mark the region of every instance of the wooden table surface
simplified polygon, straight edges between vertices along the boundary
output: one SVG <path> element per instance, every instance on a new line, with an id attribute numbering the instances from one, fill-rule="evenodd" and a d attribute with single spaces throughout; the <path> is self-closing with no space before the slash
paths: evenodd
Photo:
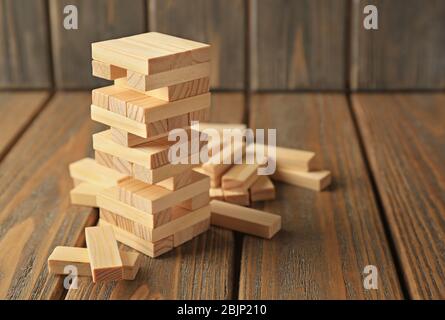
<path id="1" fill-rule="evenodd" d="M 318 166 L 331 170 L 334 180 L 329 189 L 320 193 L 277 182 L 277 199 L 255 205 L 283 217 L 283 229 L 271 240 L 265 240 L 213 227 L 207 233 L 156 259 L 145 257 L 142 268 L 134 281 L 94 285 L 89 278 L 82 278 L 78 290 L 64 291 L 61 278 L 48 273 L 46 259 L 56 245 L 84 246 L 84 228 L 97 223 L 97 211 L 90 208 L 70 205 L 69 194 L 72 184 L 68 171 L 69 163 L 86 156 L 93 156 L 91 134 L 104 128 L 89 119 L 90 91 L 55 92 L 35 91 L 29 92 L 16 91 L 0 93 L 0 274 L 0 299 L 304 299 L 445 299 L 445 94 L 433 93 L 342 94 L 338 93 L 258 93 L 247 98 L 241 93 L 214 93 L 211 121 L 226 122 L 247 122 L 251 128 L 277 128 L 277 141 L 279 145 L 316 151 Z M 375 264 L 378 271 L 378 290 L 364 289 L 364 267 Z"/>

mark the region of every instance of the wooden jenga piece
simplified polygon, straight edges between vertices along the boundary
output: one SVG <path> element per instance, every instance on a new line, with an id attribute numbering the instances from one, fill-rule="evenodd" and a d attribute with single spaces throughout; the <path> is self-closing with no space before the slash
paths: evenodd
<path id="1" fill-rule="evenodd" d="M 192 226 L 188 227 L 188 228 L 177 231 L 173 236 L 174 244 L 173 242 L 174 247 L 180 246 L 181 245 L 199 235 L 202 233 L 206 232 L 209 228 L 211 219 L 209 218 L 203 218 L 203 219 Z"/>
<path id="2" fill-rule="evenodd" d="M 244 144 L 236 145 L 229 143 L 222 148 L 220 152 L 212 156 L 207 162 L 202 165 L 202 169 L 213 175 L 215 177 L 221 176 L 231 168 L 233 164 L 237 161 L 242 157 L 243 153 Z"/>
<path id="3" fill-rule="evenodd" d="M 105 187 L 85 182 L 83 182 L 74 187 L 70 192 L 71 204 L 78 205 L 97 207 L 97 199 L 96 201 L 97 194 L 101 192 Z"/>
<path id="4" fill-rule="evenodd" d="M 111 135 L 112 140 L 116 143 L 127 147 L 131 147 L 140 145 L 145 143 L 150 142 L 167 137 L 169 132 L 165 132 L 158 135 L 152 136 L 148 138 L 143 138 L 127 132 L 123 130 L 116 128 L 111 127 L 110 129 Z"/>
<path id="5" fill-rule="evenodd" d="M 73 266 L 77 268 L 77 276 L 92 276 L 89 256 L 87 248 L 59 246 L 56 246 L 48 259 L 49 272 L 57 275 L 70 274 L 70 269 L 66 268 L 68 266 Z M 134 280 L 139 270 L 141 263 L 141 255 L 138 253 L 120 250 L 120 255 L 123 266 L 123 280 Z"/>
<path id="6" fill-rule="evenodd" d="M 195 164 L 167 164 L 157 168 L 153 169 L 149 169 L 143 166 L 137 164 L 133 164 L 133 174 L 135 178 L 144 182 L 148 184 L 156 184 L 160 182 L 182 173 L 195 167 Z"/>
<path id="7" fill-rule="evenodd" d="M 210 116 L 210 108 L 206 108 L 204 109 L 203 109 L 192 112 L 189 114 L 190 124 L 191 126 L 193 121 L 197 121 L 201 122 L 208 121 L 208 120 Z"/>
<path id="8" fill-rule="evenodd" d="M 167 118 L 168 130 L 169 131 L 179 128 L 187 128 L 189 125 L 189 114 L 184 114 L 186 115 L 175 116 L 168 119 Z"/>
<path id="9" fill-rule="evenodd" d="M 248 190 L 238 189 L 230 189 L 224 190 L 223 188 L 224 201 L 240 205 L 246 206 L 250 205 L 250 197 L 249 192 Z"/>
<path id="10" fill-rule="evenodd" d="M 141 98 L 141 94 L 132 90 L 125 90 L 123 91 L 118 93 L 112 94 L 109 98 L 109 110 L 124 116 L 127 116 L 127 103 L 131 101 L 136 100 Z"/>
<path id="11" fill-rule="evenodd" d="M 113 186 L 124 180 L 128 178 L 128 176 L 124 174 L 115 171 L 99 164 L 94 160 L 90 158 L 84 158 L 69 165 L 70 176 L 74 179 L 105 187 Z"/>
<path id="12" fill-rule="evenodd" d="M 118 241 L 138 251 L 151 257 L 156 257 L 173 249 L 173 235 L 161 240 L 154 242 L 150 242 L 142 239 L 138 237 L 133 234 L 122 229 L 112 225 L 101 219 L 99 219 L 98 226 L 111 226 L 115 234 L 117 241 Z"/>
<path id="13" fill-rule="evenodd" d="M 318 191 L 320 191 L 328 187 L 331 182 L 331 175 L 330 171 L 323 170 L 321 171 L 315 171 L 309 172 L 299 171 L 291 169 L 282 169 L 276 170 L 272 177 L 272 179 L 284 182 L 294 185 Z"/>
<path id="14" fill-rule="evenodd" d="M 85 229 L 85 237 L 87 246 L 91 269 L 93 280 L 93 282 L 106 281 L 121 280 L 123 277 L 123 265 L 114 234 L 113 229 L 107 226 L 102 227 L 89 227 Z"/>
<path id="15" fill-rule="evenodd" d="M 133 164 L 127 160 L 114 156 L 113 155 L 112 169 L 114 169 L 119 172 L 129 176 L 132 176 L 133 174 Z"/>
<path id="16" fill-rule="evenodd" d="M 109 98 L 114 94 L 116 94 L 124 91 L 125 89 L 122 88 L 117 86 L 111 85 L 112 86 L 108 86 L 95 89 L 92 90 L 92 104 L 98 107 L 105 108 L 103 109 L 109 110 Z"/>
<path id="17" fill-rule="evenodd" d="M 271 200 L 275 199 L 275 187 L 271 180 L 268 176 L 263 175 L 258 177 L 257 181 L 251 186 L 249 190 L 250 192 L 250 197 L 252 202 L 258 201 Z"/>
<path id="18" fill-rule="evenodd" d="M 239 164 L 237 165 L 233 165 L 222 177 L 222 187 L 224 190 L 229 189 L 235 189 L 235 188 L 244 190 L 248 190 L 251 185 L 258 179 L 257 170 L 259 165 L 253 164 Z"/>
<path id="19" fill-rule="evenodd" d="M 281 229 L 281 216 L 250 208 L 248 208 L 216 200 L 212 200 L 210 203 L 211 207 L 211 224 L 225 228 L 265 238 L 270 239 Z"/>
<path id="20" fill-rule="evenodd" d="M 162 88 L 151 90 L 146 92 L 147 95 L 152 96 L 159 99 L 167 101 L 174 101 L 198 95 L 203 94 L 209 91 L 209 77 L 206 77 L 189 81 L 188 81 L 174 85 L 167 86 Z"/>
<path id="21" fill-rule="evenodd" d="M 109 168 L 113 168 L 113 156 L 109 154 L 96 150 L 95 151 L 95 159 L 97 163 L 101 165 Z"/>
<path id="22" fill-rule="evenodd" d="M 200 208 L 206 205 L 210 202 L 210 199 L 209 192 L 206 191 L 185 201 L 178 204 L 178 206 L 185 208 L 192 211 Z"/>
<path id="23" fill-rule="evenodd" d="M 156 185 L 160 186 L 169 190 L 177 190 L 193 182 L 193 170 L 187 170 L 185 171 L 167 179 L 156 183 Z"/>
<path id="24" fill-rule="evenodd" d="M 209 195 L 211 200 L 224 200 L 224 194 L 222 189 L 220 188 L 210 188 L 209 191 Z"/>
<path id="25" fill-rule="evenodd" d="M 211 188 L 219 188 L 221 185 L 221 180 L 222 174 L 217 174 L 211 173 L 205 170 L 201 167 L 197 167 L 193 169 L 193 170 L 202 174 L 209 176 L 210 180 L 210 184 Z"/>
<path id="26" fill-rule="evenodd" d="M 126 77 L 126 69 L 121 68 L 110 64 L 95 60 L 92 60 L 92 72 L 93 76 L 94 76 L 109 80 L 114 80 L 119 78 Z"/>

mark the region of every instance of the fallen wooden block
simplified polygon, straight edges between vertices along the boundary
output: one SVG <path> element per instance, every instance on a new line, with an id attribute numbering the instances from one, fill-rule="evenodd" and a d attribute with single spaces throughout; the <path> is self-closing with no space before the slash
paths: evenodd
<path id="1" fill-rule="evenodd" d="M 128 178 L 128 176 L 106 167 L 99 164 L 93 159 L 89 158 L 85 158 L 70 164 L 69 167 L 70 176 L 74 179 L 104 187 L 115 186 L 120 182 Z"/>
<path id="2" fill-rule="evenodd" d="M 209 191 L 209 195 L 211 200 L 224 200 L 224 196 L 223 191 L 221 188 L 210 188 Z"/>
<path id="3" fill-rule="evenodd" d="M 97 207 L 97 202 L 96 197 L 105 187 L 85 182 L 82 182 L 70 191 L 71 204 L 78 205 L 94 207 Z"/>
<path id="4" fill-rule="evenodd" d="M 250 192 L 250 197 L 252 202 L 258 201 L 271 200 L 275 199 L 276 194 L 275 189 L 275 187 L 271 180 L 268 176 L 263 175 L 258 177 L 257 181 L 251 186 L 249 190 Z"/>
<path id="5" fill-rule="evenodd" d="M 65 267 L 69 265 L 77 268 L 77 276 L 92 276 L 90 262 L 87 248 L 56 246 L 48 259 L 49 272 L 53 274 L 60 275 L 68 274 L 72 271 Z M 119 250 L 123 266 L 123 280 L 134 280 L 139 270 L 141 263 L 141 255 L 138 253 Z"/>
<path id="6" fill-rule="evenodd" d="M 121 68 L 110 64 L 95 60 L 92 60 L 92 72 L 93 76 L 99 77 L 108 80 L 114 80 L 119 78 L 126 77 L 126 69 Z"/>
<path id="7" fill-rule="evenodd" d="M 258 179 L 257 170 L 259 166 L 255 164 L 234 164 L 228 171 L 222 175 L 221 182 L 223 190 L 232 189 L 237 189 L 248 190 L 251 185 Z"/>
<path id="8" fill-rule="evenodd" d="M 250 197 L 249 192 L 248 190 L 240 189 L 228 189 L 224 190 L 223 188 L 224 201 L 240 205 L 246 206 L 250 205 Z"/>
<path id="9" fill-rule="evenodd" d="M 250 208 L 248 208 L 216 200 L 212 200 L 210 203 L 211 209 L 211 224 L 225 228 L 265 238 L 270 239 L 281 229 L 281 216 Z"/>
<path id="10" fill-rule="evenodd" d="M 151 257 L 156 257 L 173 249 L 173 235 L 161 240 L 154 242 L 150 242 L 142 239 L 138 237 L 133 234 L 122 229 L 112 225 L 101 219 L 99 219 L 98 226 L 108 226 L 112 227 L 115 234 L 116 240 L 142 253 Z"/>
<path id="11" fill-rule="evenodd" d="M 92 59 L 101 61 L 115 65 L 125 69 L 149 75 L 166 72 L 183 67 L 210 61 L 210 46 L 206 44 L 179 38 L 155 32 L 151 32 L 142 34 L 92 43 Z"/>
<path id="12" fill-rule="evenodd" d="M 219 152 L 211 156 L 208 161 L 201 165 L 202 169 L 210 174 L 215 177 L 221 176 L 230 169 L 231 169 L 233 164 L 240 159 L 243 155 L 244 144 L 238 145 L 236 146 L 232 144 L 228 144 L 222 148 Z"/>
<path id="13" fill-rule="evenodd" d="M 331 175 L 330 171 L 322 170 L 324 171 L 318 171 L 306 172 L 294 170 L 286 169 L 276 170 L 272 177 L 273 179 L 294 185 L 318 191 L 325 189 L 331 182 Z"/>
<path id="14" fill-rule="evenodd" d="M 85 236 L 88 252 L 93 280 L 93 282 L 108 281 L 121 280 L 123 277 L 123 265 L 114 234 L 113 229 L 107 226 L 102 227 L 89 227 L 85 228 Z"/>

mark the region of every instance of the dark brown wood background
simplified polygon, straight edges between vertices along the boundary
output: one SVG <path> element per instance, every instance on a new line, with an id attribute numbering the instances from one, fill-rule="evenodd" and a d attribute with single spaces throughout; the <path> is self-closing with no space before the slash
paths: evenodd
<path id="1" fill-rule="evenodd" d="M 90 42 L 149 31 L 159 31 L 212 44 L 212 88 L 224 90 L 266 91 L 273 90 L 403 90 L 416 89 L 439 90 L 445 88 L 445 1 L 440 0 L 177 0 L 32 0 L 0 0 L 0 88 L 35 88 L 78 89 L 90 88 L 104 84 L 90 75 Z M 368 31 L 363 28 L 363 7 L 368 4 L 375 4 L 379 10 L 379 31 Z M 65 30 L 63 26 L 63 7 L 68 4 L 76 5 L 79 12 L 79 30 Z"/>

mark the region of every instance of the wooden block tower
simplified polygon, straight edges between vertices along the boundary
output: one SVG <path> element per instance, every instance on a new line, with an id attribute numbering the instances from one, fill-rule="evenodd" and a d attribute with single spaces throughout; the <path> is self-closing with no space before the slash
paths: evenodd
<path id="1" fill-rule="evenodd" d="M 209 84 L 210 68 L 210 45 L 153 32 L 133 36 L 99 42 L 92 44 L 92 68 L 94 76 L 114 81 L 113 85 L 92 90 L 91 118 L 111 128 L 93 135 L 93 147 L 95 151 L 95 161 L 84 159 L 69 166 L 76 186 L 71 194 L 90 194 L 92 198 L 80 199 L 100 208 L 99 224 L 112 226 L 117 240 L 151 257 L 156 257 L 189 240 L 208 229 L 210 224 L 209 190 L 210 178 L 191 169 L 197 164 L 172 164 L 169 155 L 169 147 L 177 142 L 168 140 L 168 134 L 172 129 L 183 128 L 192 136 L 191 121 L 205 121 L 209 114 L 210 102 Z M 198 148 L 192 148 L 193 143 L 186 141 L 189 155 L 200 151 L 203 143 L 198 143 Z M 75 192 L 81 188 L 83 192 Z"/>

